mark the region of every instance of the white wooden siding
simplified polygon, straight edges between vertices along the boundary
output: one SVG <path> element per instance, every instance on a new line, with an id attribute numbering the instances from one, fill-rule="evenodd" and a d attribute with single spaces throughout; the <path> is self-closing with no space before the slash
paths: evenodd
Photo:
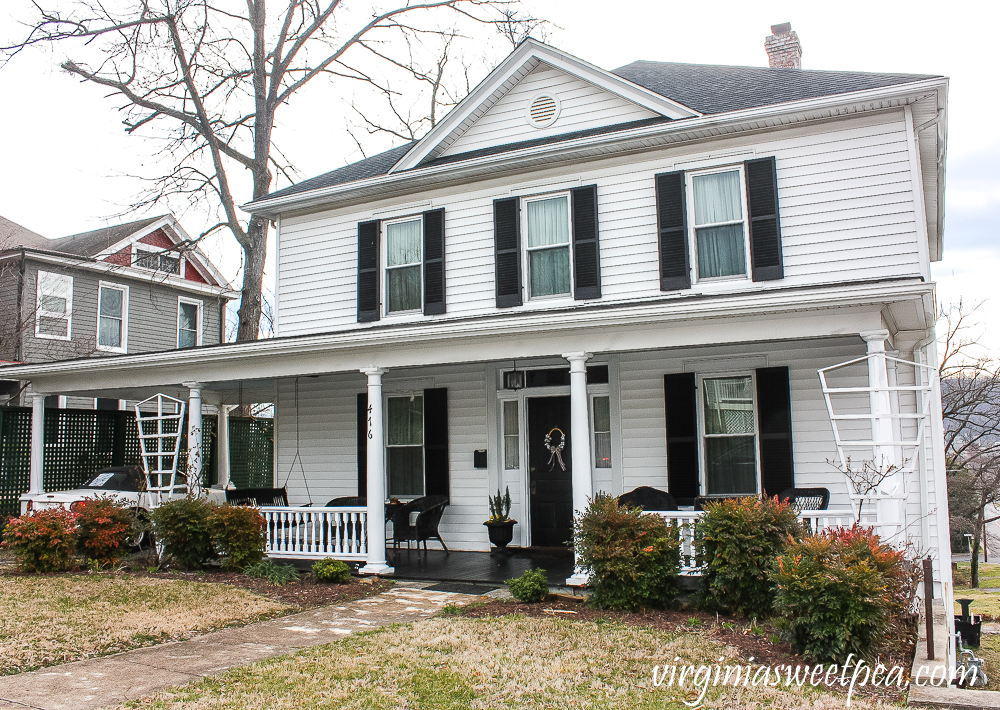
<path id="1" fill-rule="evenodd" d="M 542 62 L 537 66 L 440 154 L 446 156 L 512 143 L 656 117 L 655 113 L 624 99 L 617 95 Z M 555 123 L 547 128 L 539 129 L 528 124 L 526 118 L 527 110 L 534 96 L 544 92 L 555 96 L 561 104 L 561 111 Z"/>
<path id="2" fill-rule="evenodd" d="M 659 286 L 654 183 L 654 174 L 684 167 L 736 162 L 755 156 L 776 156 L 785 279 L 755 284 L 750 281 L 692 288 L 687 294 L 724 288 L 752 290 L 921 275 L 921 263 L 912 180 L 902 110 L 879 115 L 848 119 L 818 127 L 785 129 L 762 136 L 722 140 L 707 146 L 660 150 L 641 157 L 624 157 L 526 174 L 518 182 L 502 179 L 411 195 L 396 202 L 427 201 L 446 211 L 446 315 L 437 318 L 495 314 L 493 200 L 514 195 L 530 195 L 573 184 L 598 184 L 603 301 L 662 297 Z M 391 216 L 391 202 L 383 201 L 365 206 L 282 218 L 278 278 L 280 335 L 289 336 L 366 326 L 357 324 L 356 285 L 357 223 L 371 218 L 373 210 Z M 524 304 L 524 310 L 573 304 L 568 299 Z M 741 152 L 740 157 L 711 159 L 711 152 Z"/>
<path id="3" fill-rule="evenodd" d="M 712 358 L 722 358 L 733 368 L 746 361 L 748 369 L 763 365 L 789 367 L 791 397 L 795 478 L 796 486 L 830 488 L 833 507 L 848 508 L 846 479 L 830 462 L 836 461 L 836 447 L 816 369 L 863 356 L 867 348 L 858 336 L 816 340 L 619 354 L 611 357 L 612 437 L 614 469 L 594 469 L 594 489 L 616 495 L 642 485 L 667 488 L 667 477 L 663 374 L 707 369 Z M 488 516 L 488 497 L 498 486 L 511 488 L 513 518 L 525 521 L 523 471 L 503 471 L 496 388 L 486 386 L 496 378 L 497 364 L 485 363 L 387 372 L 383 383 L 387 394 L 431 387 L 448 387 L 451 504 L 443 517 L 441 531 L 450 548 L 462 550 L 487 550 L 489 541 L 482 523 Z M 298 417 L 301 460 L 308 478 L 308 493 L 298 466 L 291 472 L 296 443 L 293 381 L 283 381 L 279 388 L 276 439 L 278 468 L 277 485 L 288 485 L 290 503 L 323 505 L 332 497 L 357 494 L 356 396 L 365 386 L 361 373 L 300 379 Z M 919 537 L 921 504 L 915 478 L 908 503 L 911 536 Z M 866 386 L 868 374 L 863 364 L 840 374 L 837 386 Z M 487 448 L 490 469 L 473 469 L 473 451 Z M 938 528 L 934 516 L 929 521 L 931 546 L 936 545 Z M 930 471 L 929 501 L 936 500 L 935 473 Z M 555 363 L 551 360 L 518 363 L 522 368 Z M 516 528 L 515 544 L 523 544 L 523 531 Z M 866 397 L 862 394 L 858 409 L 867 411 Z M 900 385 L 909 381 L 902 375 Z"/>

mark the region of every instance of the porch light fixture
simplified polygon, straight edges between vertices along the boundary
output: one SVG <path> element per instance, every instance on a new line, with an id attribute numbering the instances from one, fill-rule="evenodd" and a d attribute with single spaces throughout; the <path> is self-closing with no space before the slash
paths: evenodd
<path id="1" fill-rule="evenodd" d="M 504 372 L 504 389 L 511 390 L 519 390 L 525 387 L 525 372 L 517 369 L 515 359 L 514 364 L 514 369 L 510 371 Z"/>

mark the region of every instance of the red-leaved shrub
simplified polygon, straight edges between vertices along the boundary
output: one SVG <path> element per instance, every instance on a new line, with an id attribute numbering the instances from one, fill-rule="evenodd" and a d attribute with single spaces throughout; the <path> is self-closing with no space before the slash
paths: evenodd
<path id="1" fill-rule="evenodd" d="M 64 571 L 70 568 L 77 543 L 77 514 L 62 508 L 47 508 L 14 518 L 9 521 L 3 534 L 3 548 L 14 550 L 21 571 L 42 573 Z"/>
<path id="2" fill-rule="evenodd" d="M 113 499 L 101 498 L 87 500 L 74 504 L 73 510 L 77 514 L 78 528 L 78 549 L 87 559 L 96 561 L 101 567 L 115 564 L 127 552 L 129 539 L 133 525 L 133 514 L 121 504 Z"/>

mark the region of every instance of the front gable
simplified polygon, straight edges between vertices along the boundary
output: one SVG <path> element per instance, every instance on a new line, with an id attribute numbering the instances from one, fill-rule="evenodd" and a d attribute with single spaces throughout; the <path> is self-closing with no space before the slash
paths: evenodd
<path id="1" fill-rule="evenodd" d="M 430 132 L 413 146 L 391 169 L 392 173 L 417 167 L 434 159 L 589 130 L 655 119 L 673 120 L 698 116 L 697 112 L 667 98 L 532 39 L 523 42 Z"/>

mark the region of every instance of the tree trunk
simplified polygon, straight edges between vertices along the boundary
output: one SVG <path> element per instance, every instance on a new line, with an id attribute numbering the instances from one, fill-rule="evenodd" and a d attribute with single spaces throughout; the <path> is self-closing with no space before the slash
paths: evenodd
<path id="1" fill-rule="evenodd" d="M 244 248 L 244 267 L 241 303 L 239 310 L 239 325 L 237 333 L 237 342 L 253 341 L 258 339 L 262 308 L 262 283 L 266 250 L 266 243 L 268 224 L 268 219 L 254 215 L 251 218 L 248 226 Z"/>

